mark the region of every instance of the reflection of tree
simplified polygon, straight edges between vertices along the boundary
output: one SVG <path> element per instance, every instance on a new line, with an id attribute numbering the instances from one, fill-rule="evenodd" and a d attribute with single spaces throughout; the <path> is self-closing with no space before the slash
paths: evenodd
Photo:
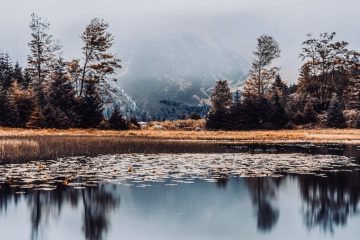
<path id="1" fill-rule="evenodd" d="M 226 188 L 229 178 L 227 175 L 222 175 L 219 179 L 218 177 L 216 183 L 217 187 L 221 188 L 226 189 Z"/>
<path id="2" fill-rule="evenodd" d="M 31 195 L 31 201 L 29 197 L 29 201 L 31 205 L 31 211 L 32 235 L 31 239 L 37 239 L 38 232 L 41 221 L 42 216 L 42 212 L 43 212 L 42 208 L 46 206 L 46 203 L 42 203 L 40 197 L 41 199 L 41 193 L 42 192 L 38 191 Z"/>
<path id="3" fill-rule="evenodd" d="M 38 237 L 39 228 L 41 227 L 41 224 L 46 224 L 51 214 L 58 216 L 60 215 L 64 203 L 70 202 L 72 205 L 73 203 L 71 200 L 77 199 L 74 201 L 78 202 L 78 191 L 63 185 L 58 185 L 56 189 L 52 191 L 41 191 L 39 190 L 35 191 L 31 191 L 25 195 L 31 212 L 31 233 L 32 239 L 37 239 Z"/>
<path id="4" fill-rule="evenodd" d="M 301 194 L 304 201 L 303 215 L 304 215 L 305 222 L 308 228 L 312 228 L 316 226 L 320 227 L 325 231 L 333 232 L 335 226 L 339 226 L 346 225 L 349 216 L 358 212 L 357 205 L 359 201 L 360 193 L 359 189 L 360 173 L 352 173 L 340 172 L 338 173 L 330 174 L 325 178 L 313 176 L 303 176 L 299 177 L 299 181 Z"/>
<path id="5" fill-rule="evenodd" d="M 97 187 L 93 187 L 79 190 L 69 187 L 60 184 L 54 191 L 35 191 L 29 190 L 27 194 L 23 195 L 27 201 L 31 214 L 31 225 L 32 229 L 31 234 L 31 239 L 38 239 L 38 234 L 40 227 L 47 223 L 50 217 L 59 216 L 64 205 L 68 204 L 73 207 L 78 207 L 82 204 L 84 209 L 83 218 L 83 230 L 86 239 L 93 240 L 103 239 L 105 234 L 109 227 L 110 221 L 109 222 L 110 213 L 119 206 L 120 198 L 116 195 L 116 191 L 109 186 L 101 185 Z M 2 210 L 6 211 L 8 204 L 13 201 L 17 203 L 20 195 L 16 194 L 16 188 L 12 188 L 9 184 L 2 184 L 0 188 L 0 211 Z"/>
<path id="6" fill-rule="evenodd" d="M 15 194 L 15 192 L 16 192 L 14 188 L 11 187 L 9 183 L 5 183 L 0 185 L 0 212 L 2 211 L 6 212 L 7 211 L 8 203 L 12 201 L 13 200 L 16 206 L 21 195 Z"/>
<path id="7" fill-rule="evenodd" d="M 257 213 L 257 226 L 259 230 L 264 231 L 270 231 L 277 222 L 279 217 L 279 210 L 273 206 L 272 200 L 276 197 L 276 192 L 281 180 L 278 180 L 278 178 L 261 178 L 248 178 L 247 181 L 248 186 L 251 197 L 252 202 L 256 209 Z"/>
<path id="8" fill-rule="evenodd" d="M 112 191 L 106 191 L 104 184 L 97 189 L 92 188 L 82 189 L 82 197 L 84 208 L 84 223 L 83 228 L 85 235 L 86 239 L 93 240 L 98 240 L 103 239 L 104 233 L 108 230 L 109 224 L 109 214 L 113 209 L 117 207 L 119 199 L 115 198 L 111 192 Z"/>

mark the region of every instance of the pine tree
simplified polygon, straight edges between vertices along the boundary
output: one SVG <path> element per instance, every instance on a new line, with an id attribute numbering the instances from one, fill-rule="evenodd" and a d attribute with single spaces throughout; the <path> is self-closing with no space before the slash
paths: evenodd
<path id="1" fill-rule="evenodd" d="M 42 109 L 37 105 L 35 105 L 34 109 L 31 114 L 26 124 L 26 126 L 27 128 L 36 129 L 42 128 L 46 126 L 45 118 Z"/>
<path id="2" fill-rule="evenodd" d="M 57 58 L 58 51 L 60 50 L 60 45 L 53 39 L 53 35 L 49 33 L 50 25 L 47 21 L 44 20 L 36 14 L 31 15 L 32 18 L 29 26 L 31 30 L 31 40 L 28 45 L 30 48 L 30 53 L 28 56 L 28 65 L 26 71 L 26 78 L 24 84 L 27 85 L 28 83 L 28 79 L 31 79 L 31 88 L 34 92 L 36 103 L 35 103 L 40 109 L 42 117 L 44 117 L 45 109 L 48 104 L 47 94 L 49 90 L 49 86 L 52 74 L 54 70 L 54 65 Z"/>
<path id="3" fill-rule="evenodd" d="M 273 129 L 281 129 L 285 127 L 288 122 L 289 119 L 284 106 L 280 99 L 276 91 L 275 94 L 272 99 L 272 113 L 270 117 L 271 117 L 271 124 Z"/>
<path id="4" fill-rule="evenodd" d="M 77 126 L 79 121 L 77 114 L 78 107 L 78 102 L 76 98 L 76 93 L 71 83 L 68 75 L 65 68 L 65 64 L 61 58 L 60 58 L 56 64 L 55 71 L 52 76 L 52 81 L 49 89 L 48 100 L 48 110 L 46 114 L 47 121 L 52 127 L 59 128 L 67 128 Z"/>
<path id="5" fill-rule="evenodd" d="M 6 112 L 5 117 L 6 115 L 5 124 L 7 126 L 12 127 L 16 127 L 18 126 L 19 108 L 18 110 L 17 100 L 20 94 L 20 91 L 16 82 L 13 82 L 7 92 L 6 97 Z"/>
<path id="6" fill-rule="evenodd" d="M 232 112 L 237 112 L 241 107 L 241 95 L 239 90 L 238 90 L 236 91 L 235 91 L 232 104 L 231 109 Z"/>
<path id="7" fill-rule="evenodd" d="M 80 98 L 80 105 L 79 109 L 80 115 L 80 127 L 87 128 L 96 128 L 100 123 L 103 119 L 103 102 L 99 94 L 95 84 L 90 82 L 85 85 L 85 87 L 84 96 Z"/>
<path id="8" fill-rule="evenodd" d="M 241 120 L 243 124 L 243 128 L 246 129 L 268 129 L 272 128 L 272 110 L 270 102 L 264 97 L 259 96 L 261 97 L 245 97 L 242 106 L 242 113 Z"/>
<path id="9" fill-rule="evenodd" d="M 109 125 L 109 126 L 111 129 L 120 130 L 127 130 L 129 126 L 127 125 L 129 125 L 125 118 L 124 118 L 118 105 L 117 104 L 114 108 L 112 113 L 108 121 Z"/>
<path id="10" fill-rule="evenodd" d="M 232 97 L 229 86 L 228 85 L 228 81 L 226 80 L 219 80 L 221 81 L 217 81 L 215 88 L 213 90 L 211 95 L 212 111 L 221 112 L 228 112 L 230 109 L 232 101 Z"/>
<path id="11" fill-rule="evenodd" d="M 242 118 L 243 112 L 243 108 L 240 91 L 238 89 L 234 94 L 234 96 L 231 108 L 230 121 L 231 121 L 233 126 L 232 127 L 233 130 L 239 130 L 244 128 Z"/>
<path id="12" fill-rule="evenodd" d="M 5 90 L 9 88 L 11 84 L 12 81 L 13 69 L 12 63 L 10 58 L 8 54 L 0 53 L 0 83 L 3 87 Z"/>
<path id="13" fill-rule="evenodd" d="M 34 107 L 34 102 L 33 98 L 34 96 L 31 90 L 25 89 L 23 89 L 19 86 L 17 86 L 18 90 L 18 93 L 16 101 L 17 108 L 18 114 L 18 119 L 17 123 L 18 127 L 25 127 L 27 122 L 31 115 Z"/>
<path id="14" fill-rule="evenodd" d="M 43 111 L 44 121 L 44 127 L 51 128 L 55 128 L 64 129 L 69 128 L 74 126 L 73 122 L 69 119 L 67 115 L 58 107 L 49 104 L 44 107 Z"/>
<path id="15" fill-rule="evenodd" d="M 283 104 L 286 103 L 287 98 L 289 93 L 288 87 L 287 86 L 278 73 L 275 78 L 275 80 L 271 86 L 270 93 L 270 98 L 274 97 L 276 94 L 279 98 L 279 99 Z"/>
<path id="16" fill-rule="evenodd" d="M 31 14 L 32 19 L 29 26 L 31 30 L 31 36 L 32 38 L 28 45 L 29 45 L 30 49 L 30 54 L 28 57 L 28 65 L 27 72 L 32 80 L 33 79 L 35 85 L 40 85 L 47 84 L 46 80 L 49 80 L 50 74 L 52 72 L 54 61 L 56 58 L 57 52 L 60 48 L 59 44 L 54 41 L 53 36 L 49 33 L 50 25 L 47 21 L 45 21 L 40 17 L 35 14 Z"/>
<path id="17" fill-rule="evenodd" d="M 303 113 L 302 116 L 302 123 L 306 124 L 309 123 L 315 123 L 317 120 L 317 114 L 314 109 L 311 101 L 307 101 L 304 107 Z"/>
<path id="18" fill-rule="evenodd" d="M 354 68 L 352 71 L 352 74 L 350 78 L 346 93 L 347 99 L 347 108 L 350 109 L 355 109 L 360 110 L 360 64 L 358 63 Z"/>
<path id="19" fill-rule="evenodd" d="M 332 100 L 329 108 L 327 112 L 327 117 L 326 126 L 330 128 L 342 128 L 346 127 L 346 121 L 343 114 L 343 107 L 338 98 L 336 97 L 338 96 L 334 96 Z"/>
<path id="20" fill-rule="evenodd" d="M 0 126 L 5 126 L 6 124 L 7 104 L 7 100 L 6 93 L 4 89 L 2 84 L 0 84 Z"/>
<path id="21" fill-rule="evenodd" d="M 229 115 L 232 102 L 232 96 L 228 84 L 228 80 L 221 80 L 216 83 L 215 89 L 214 87 L 211 97 L 212 106 L 206 117 L 206 124 L 207 128 L 212 129 L 224 129 L 229 128 L 229 125 L 231 125 Z"/>
<path id="22" fill-rule="evenodd" d="M 30 86 L 32 81 L 31 77 L 28 71 L 25 69 L 23 73 L 23 82 L 22 80 L 21 86 L 26 89 L 29 89 Z"/>
<path id="23" fill-rule="evenodd" d="M 18 62 L 16 62 L 14 67 L 12 75 L 12 79 L 17 81 L 17 82 L 21 87 L 24 86 L 24 78 L 21 67 L 20 66 Z"/>

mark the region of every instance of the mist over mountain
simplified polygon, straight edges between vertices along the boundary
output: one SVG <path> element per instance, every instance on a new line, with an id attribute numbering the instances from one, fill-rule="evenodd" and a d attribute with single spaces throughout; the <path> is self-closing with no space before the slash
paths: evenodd
<path id="1" fill-rule="evenodd" d="M 163 115 L 163 105 L 160 104 L 161 100 L 168 100 L 181 103 L 192 106 L 197 106 L 206 103 L 212 88 L 217 80 L 222 79 L 229 79 L 233 85 L 240 85 L 246 75 L 249 65 L 237 52 L 224 44 L 221 39 L 210 33 L 203 34 L 189 33 L 186 34 L 182 33 L 160 38 L 141 39 L 137 41 L 133 48 L 128 48 L 124 55 L 123 69 L 116 84 L 128 94 L 137 103 L 137 111 L 150 113 L 152 116 L 157 115 Z M 183 113 L 175 113 L 180 115 Z"/>
<path id="2" fill-rule="evenodd" d="M 253 57 L 252 52 L 256 46 L 256 38 L 263 34 L 270 34 L 280 43 L 281 57 L 276 64 L 281 67 L 280 75 L 288 83 L 297 81 L 301 60 L 298 56 L 307 33 L 337 32 L 340 39 L 345 39 L 351 43 L 350 49 L 359 49 L 359 31 L 353 31 L 358 28 L 360 18 L 348 17 L 358 15 L 358 0 L 343 0 L 339 9 L 339 0 L 296 0 L 292 1 L 284 0 L 271 1 L 253 0 L 228 0 L 224 1 L 216 0 L 203 1 L 199 0 L 154 0 L 150 1 L 138 0 L 105 0 L 101 2 L 93 0 L 79 0 L 75 1 L 65 0 L 61 4 L 56 1 L 43 0 L 21 1 L 10 1 L 2 5 L 0 32 L 4 33 L 0 40 L 0 50 L 6 52 L 23 66 L 27 65 L 28 50 L 24 50 L 30 39 L 29 23 L 31 13 L 36 13 L 51 22 L 51 33 L 60 40 L 63 47 L 63 56 L 65 60 L 78 59 L 81 54 L 82 41 L 79 37 L 87 23 L 94 17 L 105 19 L 110 25 L 110 31 L 116 39 L 112 50 L 122 61 L 122 69 L 119 74 L 117 83 L 109 81 L 112 91 L 104 97 L 106 101 L 106 109 L 110 108 L 110 103 L 119 103 L 127 114 L 136 111 L 158 112 L 161 100 L 169 100 L 196 106 L 207 98 L 216 80 L 229 79 L 236 85 L 240 85 L 247 73 Z"/>

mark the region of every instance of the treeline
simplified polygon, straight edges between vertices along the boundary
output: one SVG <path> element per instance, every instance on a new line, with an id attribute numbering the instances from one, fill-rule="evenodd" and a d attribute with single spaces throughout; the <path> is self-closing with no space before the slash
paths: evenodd
<path id="1" fill-rule="evenodd" d="M 297 84 L 289 85 L 280 78 L 279 71 L 280 67 L 274 66 L 274 60 L 280 57 L 280 51 L 279 44 L 270 36 L 264 35 L 258 38 L 257 48 L 254 53 L 254 59 L 248 78 L 241 89 L 232 93 L 226 80 L 218 81 L 211 95 L 212 107 L 207 115 L 207 128 L 212 129 L 237 130 L 256 129 L 274 129 L 293 128 L 294 126 L 313 127 L 343 128 L 345 127 L 360 128 L 360 76 L 359 51 L 349 50 L 347 42 L 334 40 L 335 33 L 323 33 L 317 38 L 309 34 L 307 39 L 302 44 L 302 52 L 300 56 L 303 62 Z"/>
<path id="2" fill-rule="evenodd" d="M 65 62 L 61 55 L 61 47 L 50 32 L 50 24 L 33 13 L 31 22 L 29 26 L 31 30 L 31 40 L 28 45 L 30 50 L 27 60 L 27 65 L 25 69 L 21 68 L 18 63 L 13 64 L 8 54 L 0 53 L 0 125 L 7 127 L 44 128 L 93 128 L 116 129 L 128 129 L 131 125 L 137 126 L 136 119 L 127 120 L 121 113 L 119 106 L 115 106 L 109 119 L 105 119 L 103 115 L 103 107 L 104 103 L 101 94 L 107 87 L 105 79 L 110 78 L 120 67 L 120 61 L 110 50 L 114 40 L 113 36 L 108 31 L 109 24 L 100 19 L 92 19 L 81 35 L 83 45 L 81 49 L 82 54 L 80 58 Z"/>

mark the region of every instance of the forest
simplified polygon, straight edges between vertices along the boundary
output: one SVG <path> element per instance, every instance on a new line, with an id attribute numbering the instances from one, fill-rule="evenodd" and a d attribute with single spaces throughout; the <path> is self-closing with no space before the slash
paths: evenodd
<path id="1" fill-rule="evenodd" d="M 30 51 L 27 60 L 27 67 L 23 70 L 18 63 L 13 64 L 8 54 L 0 53 L 0 125 L 6 127 L 37 128 L 92 128 L 115 129 L 127 129 L 131 124 L 138 126 L 135 118 L 127 119 L 122 115 L 119 106 L 115 106 L 110 117 L 106 120 L 103 115 L 103 107 L 104 101 L 101 96 L 106 89 L 105 79 L 112 76 L 116 71 L 121 68 L 120 61 L 110 50 L 114 40 L 113 36 L 108 31 L 109 24 L 98 18 L 92 19 L 80 36 L 84 46 L 81 48 L 82 56 L 78 59 L 66 61 L 62 58 L 61 46 L 49 31 L 50 24 L 37 15 L 32 14 L 32 19 L 29 26 L 31 30 L 31 40 L 28 44 Z"/>
<path id="2" fill-rule="evenodd" d="M 290 85 L 283 80 L 279 74 L 280 67 L 274 65 L 274 60 L 280 57 L 280 46 L 272 36 L 264 35 L 258 38 L 257 47 L 254 53 L 254 60 L 248 77 L 244 84 L 243 88 L 232 93 L 227 80 L 218 81 L 211 95 L 212 107 L 206 117 L 207 128 L 212 129 L 237 130 L 262 129 L 290 129 L 298 127 L 307 128 L 360 128 L 360 75 L 359 52 L 348 49 L 349 42 L 334 40 L 336 33 L 321 33 L 318 38 L 308 33 L 306 40 L 302 44 L 302 51 L 299 56 L 303 63 L 300 69 L 299 78 L 296 84 Z"/>
<path id="3" fill-rule="evenodd" d="M 302 62 L 297 83 L 290 84 L 282 79 L 279 73 L 280 67 L 274 64 L 281 54 L 279 45 L 273 37 L 264 34 L 258 38 L 253 62 L 248 76 L 242 87 L 236 90 L 230 89 L 228 80 L 218 80 L 211 95 L 211 107 L 206 116 L 206 128 L 212 130 L 288 129 L 299 127 L 310 128 L 360 128 L 360 75 L 359 52 L 348 49 L 349 44 L 344 41 L 335 41 L 335 33 L 323 33 L 316 37 L 310 34 L 303 43 L 300 57 Z M 31 39 L 28 44 L 30 51 L 27 60 L 27 66 L 23 69 L 18 62 L 14 64 L 8 54 L 0 52 L 0 126 L 20 128 L 93 128 L 123 130 L 138 128 L 137 116 L 125 116 L 118 105 L 114 105 L 110 116 L 104 117 L 104 96 L 107 89 L 106 79 L 112 78 L 121 67 L 120 59 L 110 51 L 115 39 L 108 30 L 109 26 L 104 20 L 93 18 L 80 36 L 83 44 L 79 58 L 70 60 L 63 60 L 61 45 L 50 32 L 50 24 L 34 13 L 30 25 Z M 189 115 L 195 119 L 201 117 L 195 112 Z"/>

